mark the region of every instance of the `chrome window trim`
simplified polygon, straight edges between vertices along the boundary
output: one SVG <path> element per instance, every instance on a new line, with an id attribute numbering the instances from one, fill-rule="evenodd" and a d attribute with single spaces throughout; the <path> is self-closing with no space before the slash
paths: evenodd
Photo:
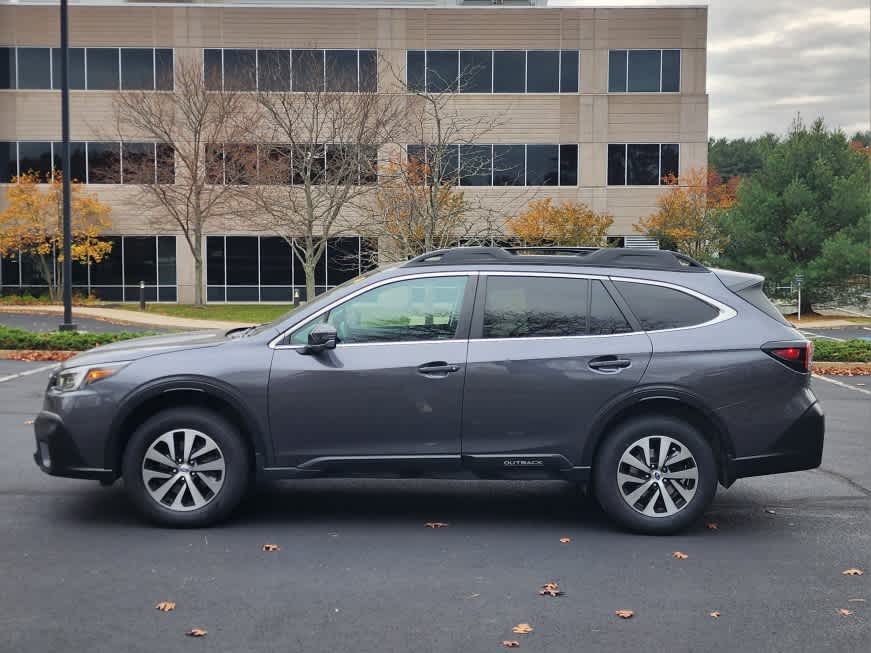
<path id="1" fill-rule="evenodd" d="M 370 290 L 392 283 L 414 279 L 458 276 L 473 277 L 479 275 L 478 270 L 461 271 L 423 272 L 392 277 L 366 285 L 348 295 L 338 299 L 284 331 L 278 336 L 270 341 L 268 346 L 272 349 L 298 349 L 306 345 L 283 345 L 277 344 L 292 333 L 340 305 Z M 346 347 L 357 346 L 411 344 L 429 343 L 466 342 L 466 339 L 455 339 L 437 340 L 392 341 L 372 343 L 347 343 L 343 344 L 337 343 L 337 347 Z"/>

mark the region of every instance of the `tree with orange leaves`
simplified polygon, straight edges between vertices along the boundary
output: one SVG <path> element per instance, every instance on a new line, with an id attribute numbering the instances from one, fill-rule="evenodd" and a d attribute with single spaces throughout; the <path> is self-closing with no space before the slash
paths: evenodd
<path id="1" fill-rule="evenodd" d="M 579 246 L 602 246 L 606 244 L 607 231 L 613 223 L 613 218 L 607 213 L 598 213 L 583 203 L 565 202 L 555 206 L 550 197 L 540 200 L 534 200 L 529 203 L 527 210 L 515 217 L 508 220 L 507 225 L 511 234 L 533 246 L 546 245 Z"/>
<path id="2" fill-rule="evenodd" d="M 658 211 L 634 224 L 636 231 L 657 239 L 664 244 L 701 261 L 707 261 L 721 253 L 728 243 L 728 237 L 721 226 L 721 219 L 724 212 L 735 204 L 736 196 L 736 184 L 725 184 L 714 169 L 693 169 L 681 176 L 679 180 L 672 177 L 666 178 L 665 183 L 671 186 L 657 199 Z"/>
<path id="3" fill-rule="evenodd" d="M 29 171 L 13 179 L 6 191 L 6 207 L 0 214 L 0 256 L 19 253 L 32 256 L 48 284 L 51 300 L 57 300 L 62 282 L 60 268 L 54 263 L 62 261 L 63 228 L 62 223 L 62 177 L 60 171 L 51 178 L 47 187 L 43 188 L 41 176 Z M 80 184 L 71 184 L 72 202 L 72 259 L 81 262 L 98 262 L 111 252 L 112 242 L 100 239 L 100 234 L 112 226 L 108 217 L 112 209 L 99 201 L 96 195 L 82 193 Z"/>

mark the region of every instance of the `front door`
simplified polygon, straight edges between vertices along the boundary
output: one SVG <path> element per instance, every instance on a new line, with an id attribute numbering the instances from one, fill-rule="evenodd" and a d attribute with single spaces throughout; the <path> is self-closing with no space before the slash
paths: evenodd
<path id="1" fill-rule="evenodd" d="M 551 467 L 562 469 L 578 464 L 590 424 L 607 402 L 638 384 L 651 356 L 651 343 L 646 333 L 634 331 L 606 289 L 606 280 L 568 275 L 489 273 L 481 277 L 469 345 L 463 416 L 463 456 L 466 464 L 491 471 L 544 471 Z"/>
<path id="2" fill-rule="evenodd" d="M 382 463 L 384 468 L 397 467 L 397 458 L 409 458 L 409 465 L 433 463 L 459 464 L 462 397 L 469 321 L 476 277 L 468 274 L 438 273 L 382 283 L 357 294 L 308 321 L 292 334 L 287 345 L 276 348 L 268 384 L 270 423 L 279 464 L 353 473 L 355 469 L 370 470 Z M 323 321 L 337 328 L 337 348 L 308 356 L 300 353 L 311 327 Z"/>

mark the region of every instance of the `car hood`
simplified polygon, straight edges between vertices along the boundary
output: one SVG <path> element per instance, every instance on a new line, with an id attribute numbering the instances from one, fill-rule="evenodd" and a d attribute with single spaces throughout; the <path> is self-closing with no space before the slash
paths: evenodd
<path id="1" fill-rule="evenodd" d="M 209 330 L 174 334 L 159 336 L 150 336 L 121 341 L 97 347 L 77 355 L 67 361 L 62 367 L 97 364 L 121 361 L 129 361 L 177 350 L 216 346 L 227 342 L 226 331 L 220 330 Z"/>

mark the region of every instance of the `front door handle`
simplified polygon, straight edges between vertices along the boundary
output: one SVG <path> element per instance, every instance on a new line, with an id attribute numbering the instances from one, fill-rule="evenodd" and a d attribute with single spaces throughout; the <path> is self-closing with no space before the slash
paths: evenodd
<path id="1" fill-rule="evenodd" d="M 619 358 L 616 356 L 602 356 L 591 360 L 588 365 L 592 370 L 607 372 L 617 372 L 630 366 L 632 362 L 628 359 Z"/>
<path id="2" fill-rule="evenodd" d="M 444 376 L 448 374 L 456 372 L 460 370 L 460 366 L 450 364 L 440 361 L 422 364 L 418 367 L 418 371 L 422 374 L 427 375 L 440 375 Z"/>

